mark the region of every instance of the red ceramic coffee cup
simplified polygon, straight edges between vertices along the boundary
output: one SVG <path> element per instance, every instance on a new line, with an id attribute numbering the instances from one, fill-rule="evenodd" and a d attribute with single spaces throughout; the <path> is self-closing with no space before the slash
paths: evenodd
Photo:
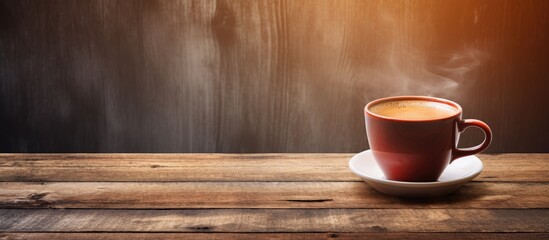
<path id="1" fill-rule="evenodd" d="M 471 119 L 462 120 L 462 108 L 456 103 L 445 99 L 420 96 L 401 96 L 379 99 L 371 102 L 365 106 L 365 120 L 368 139 L 374 157 L 387 179 L 398 181 L 423 182 L 436 181 L 450 162 L 458 158 L 479 153 L 488 147 L 492 139 L 492 134 L 488 125 L 482 121 Z M 441 103 L 445 104 L 454 109 L 455 113 L 447 117 L 416 120 L 402 119 L 380 115 L 370 111 L 371 107 L 384 102 L 393 101 L 405 101 L 408 100 L 417 100 Z M 462 149 L 457 148 L 460 133 L 469 127 L 478 127 L 484 132 L 485 138 L 482 143 L 474 147 Z"/>

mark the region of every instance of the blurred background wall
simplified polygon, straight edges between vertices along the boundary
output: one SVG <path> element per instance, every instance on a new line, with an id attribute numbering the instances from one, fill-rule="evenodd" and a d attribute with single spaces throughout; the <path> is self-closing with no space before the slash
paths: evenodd
<path id="1" fill-rule="evenodd" d="M 497 0 L 398 1 L 296 0 L 141 1 L 127 0 L 1 0 L 0 5 L 0 152 L 355 152 L 368 148 L 364 126 L 363 106 L 375 98 L 397 95 L 429 95 L 447 98 L 462 104 L 465 117 L 483 119 L 492 127 L 495 139 L 488 152 L 549 152 L 549 1 Z M 462 137 L 462 146 L 473 146 L 482 139 L 481 131 L 469 130 Z"/>

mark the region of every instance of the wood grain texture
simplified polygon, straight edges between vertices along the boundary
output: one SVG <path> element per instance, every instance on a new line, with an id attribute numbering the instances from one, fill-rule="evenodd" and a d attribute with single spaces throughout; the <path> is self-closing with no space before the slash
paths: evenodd
<path id="1" fill-rule="evenodd" d="M 19 232 L 118 232 L 243 232 L 367 232 L 548 232 L 549 211 L 545 209 L 514 210 L 510 209 L 499 210 L 471 209 L 326 209 L 223 209 L 201 210 L 95 210 L 11 209 L 0 209 L 0 231 Z"/>
<path id="2" fill-rule="evenodd" d="M 464 117 L 485 120 L 494 130 L 494 141 L 488 152 L 549 152 L 548 111 L 540 111 L 539 106 L 549 102 L 549 74 L 546 69 L 549 64 L 549 2 L 542 0 L 448 0 L 403 1 L 395 0 L 301 0 L 238 1 L 216 0 L 195 1 L 127 0 L 0 0 L 0 152 L 357 152 L 368 147 L 361 110 L 367 102 L 377 98 L 395 95 L 431 95 L 455 100 L 463 106 Z M 471 131 L 462 135 L 462 145 L 473 145 L 481 140 L 478 132 Z"/>
<path id="3" fill-rule="evenodd" d="M 482 176 L 450 195 L 431 199 L 403 199 L 382 195 L 352 175 L 346 166 L 352 154 L 0 154 L 0 235 L 0 239 L 193 239 L 197 238 L 218 239 L 365 239 L 546 239 L 549 232 L 549 184 L 547 154 L 520 154 L 480 155 L 486 168 Z"/>
<path id="4" fill-rule="evenodd" d="M 354 154 L 0 154 L 0 181 L 37 181 L 41 182 L 82 181 L 231 181 L 362 181 L 348 170 L 348 161 Z M 485 168 L 480 176 L 475 179 L 479 181 L 505 181 L 538 182 L 549 181 L 549 154 L 511 154 L 489 155 L 478 155 L 483 160 Z"/>
<path id="5" fill-rule="evenodd" d="M 509 208 L 549 208 L 549 183 L 507 183 L 473 182 L 466 185 L 456 192 L 448 196 L 428 199 L 405 199 L 386 196 L 374 190 L 361 182 L 233 182 L 143 183 L 125 183 L 99 182 L 73 183 L 0 183 L 0 208 L 55 208 L 148 209 L 230 208 L 380 208 L 403 209 L 451 209 L 484 208 L 502 209 Z"/>
<path id="6" fill-rule="evenodd" d="M 0 233 L 0 239 L 5 240 L 66 239 L 97 240 L 122 240 L 126 239 L 131 240 L 139 239 L 146 240 L 155 240 L 162 239 L 166 240 L 187 239 L 207 239 L 211 240 L 226 239 L 248 240 L 267 239 L 309 239 L 313 240 L 322 239 L 339 239 L 343 240 L 350 239 L 377 239 L 381 240 L 396 239 L 422 240 L 427 239 L 443 239 L 452 240 L 456 239 L 463 240 L 512 240 L 519 239 L 544 240 L 549 237 L 549 233 L 508 233 L 504 234 L 500 233 L 388 233 L 383 233 Z"/>

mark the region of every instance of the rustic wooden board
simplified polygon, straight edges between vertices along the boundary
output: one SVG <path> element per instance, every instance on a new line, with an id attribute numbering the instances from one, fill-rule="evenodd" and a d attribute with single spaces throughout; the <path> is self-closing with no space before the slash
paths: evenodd
<path id="1" fill-rule="evenodd" d="M 152 181 L 362 181 L 350 172 L 347 163 L 354 154 L 32 154 L 0 154 L 0 181 Z M 549 181 L 549 154 L 502 154 L 500 155 L 478 155 L 484 162 L 485 168 L 483 172 L 476 180 L 481 181 Z"/>
<path id="2" fill-rule="evenodd" d="M 0 231 L 21 232 L 108 232 L 112 231 L 127 232 L 335 232 L 495 232 L 549 232 L 549 209 L 529 209 L 525 210 L 509 209 L 502 210 L 492 209 L 339 209 L 221 209 L 195 210 L 119 210 L 25 209 L 0 209 Z"/>
<path id="3" fill-rule="evenodd" d="M 229 239 L 246 240 L 269 239 L 309 239 L 313 240 L 322 239 L 339 239 L 343 240 L 352 239 L 377 239 L 381 240 L 392 239 L 422 240 L 429 239 L 441 239 L 452 240 L 456 239 L 463 240 L 509 240 L 516 239 L 545 240 L 549 238 L 549 233 L 445 233 L 388 233 L 383 233 L 0 233 L 0 239 L 5 240 L 16 240 L 69 239 L 92 240 L 122 240 L 126 239 L 131 240 L 139 239 L 146 240 L 156 240 L 161 239 L 166 240 L 189 239 L 199 239 L 220 240 Z"/>
<path id="4" fill-rule="evenodd" d="M 167 182 L 163 183 L 143 182 L 139 183 L 121 182 L 81 182 L 37 183 L 3 182 L 0 186 L 0 208 L 100 208 L 113 209 L 117 208 L 140 209 L 210 208 L 452 208 L 549 208 L 549 183 L 471 182 L 453 194 L 443 197 L 427 199 L 405 199 L 386 196 L 374 190 L 362 182 Z"/>
<path id="5" fill-rule="evenodd" d="M 549 154 L 531 154 L 481 155 L 486 167 L 484 173 L 475 181 L 469 183 L 452 195 L 430 199 L 403 199 L 386 196 L 377 192 L 351 174 L 346 165 L 351 154 L 149 154 L 0 154 L 0 216 L 0 231 L 9 232 L 0 235 L 0 239 L 35 239 L 46 238 L 101 239 L 207 238 L 216 239 L 289 238 L 312 239 L 326 238 L 423 239 L 428 238 L 451 239 L 544 239 L 549 236 L 549 195 Z"/>

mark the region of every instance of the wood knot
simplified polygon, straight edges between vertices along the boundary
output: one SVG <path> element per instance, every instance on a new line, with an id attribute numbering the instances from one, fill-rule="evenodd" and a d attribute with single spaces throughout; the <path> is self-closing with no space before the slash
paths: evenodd
<path id="1" fill-rule="evenodd" d="M 289 200 L 285 200 L 283 201 L 294 202 L 322 202 L 333 201 L 333 199 L 287 199 Z"/>
<path id="2" fill-rule="evenodd" d="M 47 192 L 43 192 L 45 193 L 33 193 L 28 195 L 27 198 L 27 199 L 32 200 L 41 200 L 41 199 L 51 193 Z"/>
<path id="3" fill-rule="evenodd" d="M 386 232 L 389 230 L 386 228 L 381 226 L 375 225 L 370 227 L 369 226 L 370 230 L 372 230 L 374 232 Z"/>
<path id="4" fill-rule="evenodd" d="M 197 231 L 210 231 L 214 229 L 214 227 L 212 226 L 191 226 L 193 227 L 188 227 L 186 228 L 192 230 Z"/>

